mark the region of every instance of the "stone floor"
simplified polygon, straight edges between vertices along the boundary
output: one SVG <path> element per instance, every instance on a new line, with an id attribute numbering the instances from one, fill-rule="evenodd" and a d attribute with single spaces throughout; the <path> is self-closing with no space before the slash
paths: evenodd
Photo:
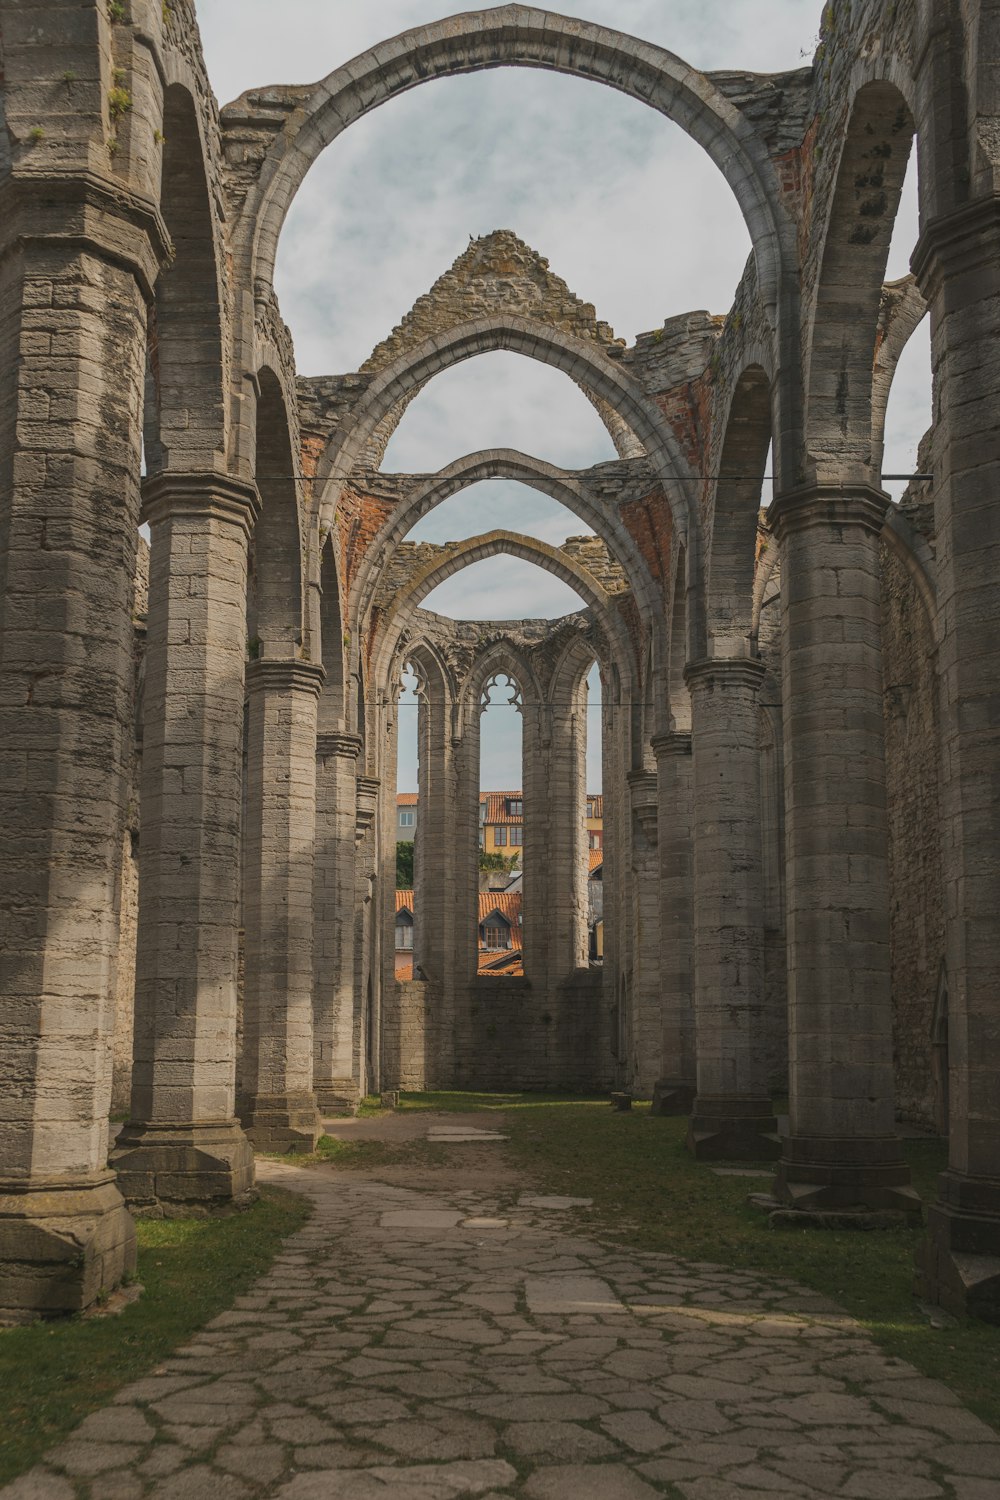
<path id="1" fill-rule="evenodd" d="M 302 1189 L 315 1200 L 316 1212 L 254 1289 L 151 1375 L 121 1390 L 113 1404 L 89 1417 L 33 1471 L 0 1491 L 3 1500 L 448 1500 L 522 1497 L 526 1500 L 750 1500 L 810 1496 L 872 1500 L 1000 1500 L 1000 1439 L 942 1387 L 883 1353 L 833 1305 L 788 1283 L 601 1245 L 587 1237 L 586 1206 L 463 1176 L 455 1143 L 456 1171 L 440 1170 L 417 1191 L 367 1175 L 262 1163 L 261 1178 Z"/>

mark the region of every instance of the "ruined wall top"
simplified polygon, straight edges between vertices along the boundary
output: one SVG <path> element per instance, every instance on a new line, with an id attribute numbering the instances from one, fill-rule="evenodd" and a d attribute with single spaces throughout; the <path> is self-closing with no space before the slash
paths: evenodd
<path id="1" fill-rule="evenodd" d="M 625 341 L 616 339 L 610 325 L 597 319 L 595 308 L 573 294 L 566 283 L 549 269 L 549 262 L 509 230 L 500 229 L 470 241 L 469 245 L 362 365 L 363 373 L 374 373 L 435 335 L 469 321 L 513 315 L 532 318 L 598 344 L 612 356 L 625 350 Z"/>

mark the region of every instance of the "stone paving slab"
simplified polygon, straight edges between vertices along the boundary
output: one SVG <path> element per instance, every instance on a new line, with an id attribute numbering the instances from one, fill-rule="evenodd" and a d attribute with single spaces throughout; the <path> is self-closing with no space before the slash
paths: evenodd
<path id="1" fill-rule="evenodd" d="M 0 1491 L 1 1500 L 513 1500 L 780 1500 L 819 1496 L 839 1500 L 1000 1500 L 1000 1439 L 942 1386 L 886 1355 L 834 1304 L 789 1282 L 592 1242 L 567 1225 L 564 1210 L 580 1201 L 527 1193 L 516 1210 L 484 1191 L 420 1193 L 329 1169 L 261 1162 L 260 1177 L 309 1193 L 317 1210 L 251 1290 L 151 1373 L 126 1387 L 24 1476 Z"/>
<path id="2" fill-rule="evenodd" d="M 508 1136 L 499 1132 L 466 1125 L 431 1125 L 428 1129 L 428 1138 L 449 1138 L 453 1137 L 462 1139 L 502 1141 L 508 1139 Z"/>

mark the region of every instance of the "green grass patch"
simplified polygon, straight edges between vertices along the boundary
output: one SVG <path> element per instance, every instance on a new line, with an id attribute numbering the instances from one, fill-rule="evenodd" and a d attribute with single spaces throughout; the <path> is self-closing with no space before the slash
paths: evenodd
<path id="1" fill-rule="evenodd" d="M 340 1168 L 364 1170 L 404 1166 L 432 1168 L 445 1165 L 447 1160 L 444 1146 L 424 1139 L 398 1142 L 388 1142 L 373 1140 L 346 1140 L 325 1135 L 318 1143 L 315 1154 L 307 1160 L 315 1164 L 328 1163 Z M 296 1157 L 296 1165 L 302 1159 Z"/>
<path id="2" fill-rule="evenodd" d="M 0 1331 L 0 1483 L 5 1483 L 34 1464 L 46 1449 L 62 1439 L 88 1413 L 106 1404 L 119 1388 L 144 1374 L 242 1293 L 270 1265 L 284 1238 L 300 1227 L 310 1215 L 312 1205 L 299 1195 L 264 1187 L 258 1201 L 246 1211 L 228 1217 L 199 1220 L 143 1220 L 138 1223 L 139 1254 L 137 1278 L 145 1289 L 140 1299 L 117 1316 L 66 1319 Z"/>
<path id="3" fill-rule="evenodd" d="M 973 1411 L 1000 1431 L 1000 1329 L 971 1319 L 945 1330 L 932 1328 L 920 1312 L 913 1294 L 914 1256 L 922 1232 L 918 1227 L 868 1232 L 770 1228 L 765 1215 L 747 1204 L 748 1192 L 766 1190 L 765 1182 L 717 1176 L 685 1150 L 686 1120 L 655 1118 L 641 1105 L 624 1114 L 612 1110 L 607 1101 L 525 1095 L 406 1095 L 405 1108 L 460 1110 L 505 1109 L 511 1160 L 547 1190 L 592 1198 L 595 1206 L 584 1219 L 602 1237 L 612 1236 L 638 1248 L 791 1279 L 832 1298 L 866 1326 L 883 1349 L 950 1387 Z M 935 1139 L 903 1142 L 916 1189 L 926 1201 L 934 1196 L 937 1175 L 946 1166 L 946 1147 Z"/>

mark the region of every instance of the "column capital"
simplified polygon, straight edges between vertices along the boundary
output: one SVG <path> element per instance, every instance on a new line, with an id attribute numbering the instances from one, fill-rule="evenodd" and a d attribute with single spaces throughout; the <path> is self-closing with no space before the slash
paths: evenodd
<path id="1" fill-rule="evenodd" d="M 153 526 L 173 518 L 183 516 L 219 520 L 242 527 L 249 538 L 261 510 L 260 498 L 255 484 L 235 477 L 208 472 L 187 472 L 165 471 L 143 479 L 141 487 L 142 503 L 141 520 Z"/>
<path id="2" fill-rule="evenodd" d="M 297 691 L 319 695 L 325 679 L 325 670 L 320 664 L 302 660 L 264 660 L 249 661 L 246 666 L 246 697 L 259 692 L 282 692 Z"/>
<path id="3" fill-rule="evenodd" d="M 884 491 L 861 482 L 844 485 L 820 482 L 789 489 L 776 496 L 767 514 L 768 524 L 779 541 L 790 532 L 818 528 L 860 526 L 877 534 L 881 533 L 891 501 Z"/>
<path id="4" fill-rule="evenodd" d="M 654 735 L 651 740 L 651 747 L 658 761 L 675 757 L 692 756 L 692 736 L 690 731 L 670 731 L 665 733 Z"/>
<path id="5" fill-rule="evenodd" d="M 359 846 L 374 824 L 381 785 L 381 779 L 359 775 L 356 779 L 356 805 L 355 841 Z"/>
<path id="6" fill-rule="evenodd" d="M 154 301 L 154 286 L 161 268 L 171 262 L 174 252 L 167 227 L 155 202 L 129 190 L 123 182 L 108 180 L 93 172 L 21 171 L 6 178 L 0 193 L 0 220 L 5 228 L 0 244 L 0 258 L 23 246 L 42 243 L 78 248 L 126 267 L 136 278 L 147 302 Z"/>
<path id="7" fill-rule="evenodd" d="M 706 658 L 688 664 L 684 670 L 684 679 L 690 689 L 714 690 L 715 686 L 740 686 L 756 692 L 768 670 L 757 658 Z"/>
<path id="8" fill-rule="evenodd" d="M 631 802 L 635 805 L 651 799 L 655 801 L 657 783 L 656 772 L 643 768 L 637 768 L 626 773 L 626 780 L 630 790 Z"/>
<path id="9" fill-rule="evenodd" d="M 347 732 L 333 731 L 318 733 L 316 743 L 317 757 L 324 759 L 334 757 L 355 760 L 359 757 L 362 747 L 361 737 Z"/>
<path id="10" fill-rule="evenodd" d="M 973 200 L 950 212 L 931 219 L 923 228 L 911 257 L 911 269 L 924 295 L 929 299 L 935 294 L 942 276 L 973 270 L 989 265 L 995 276 L 997 239 L 1000 234 L 1000 194 L 991 194 Z"/>

